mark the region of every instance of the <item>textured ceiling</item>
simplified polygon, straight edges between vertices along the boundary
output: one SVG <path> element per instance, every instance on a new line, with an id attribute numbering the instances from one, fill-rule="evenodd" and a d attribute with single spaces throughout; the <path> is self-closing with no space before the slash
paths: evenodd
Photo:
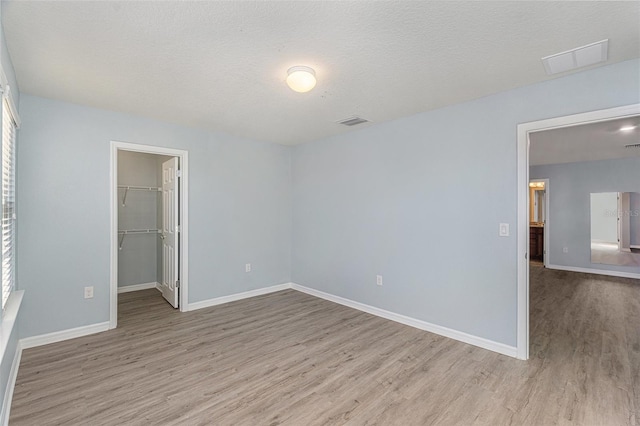
<path id="1" fill-rule="evenodd" d="M 543 131 L 530 134 L 530 165 L 558 164 L 567 163 L 631 157 L 640 157 L 640 148 L 624 148 L 628 144 L 640 144 L 640 116 L 632 117 Z M 618 129 L 624 126 L 636 126 L 635 130 L 628 132 L 622 132 Z"/>
<path id="2" fill-rule="evenodd" d="M 22 92 L 234 134 L 243 137 L 286 144 L 300 143 L 353 130 L 334 122 L 356 114 L 378 123 L 552 78 L 546 75 L 539 58 L 609 37 L 609 63 L 640 57 L 640 2 L 193 2 L 2 2 L 2 17 L 6 38 Z M 309 65 L 317 71 L 318 85 L 308 94 L 293 93 L 285 84 L 286 71 L 292 65 Z"/>

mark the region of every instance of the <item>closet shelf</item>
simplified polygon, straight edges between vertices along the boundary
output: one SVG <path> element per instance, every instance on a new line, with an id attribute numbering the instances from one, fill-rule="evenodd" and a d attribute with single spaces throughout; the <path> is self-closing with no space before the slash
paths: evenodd
<path id="1" fill-rule="evenodd" d="M 159 233 L 163 232 L 159 229 L 131 229 L 129 230 L 120 230 L 119 229 L 118 234 L 129 234 L 148 233 Z"/>
<path id="2" fill-rule="evenodd" d="M 161 188 L 157 187 L 138 186 L 124 185 L 120 186 L 119 184 L 118 189 L 137 190 L 157 191 L 161 191 Z"/>
<path id="3" fill-rule="evenodd" d="M 162 189 L 158 187 L 133 186 L 129 185 L 120 185 L 119 184 L 118 189 L 123 189 L 124 191 L 122 206 L 125 207 L 126 205 L 126 200 L 128 192 L 129 191 L 146 191 L 161 192 Z"/>
<path id="4" fill-rule="evenodd" d="M 119 245 L 119 250 L 122 250 L 124 239 L 126 235 L 139 234 L 161 234 L 162 231 L 159 229 L 130 229 L 128 230 L 119 230 L 117 234 L 121 235 Z"/>

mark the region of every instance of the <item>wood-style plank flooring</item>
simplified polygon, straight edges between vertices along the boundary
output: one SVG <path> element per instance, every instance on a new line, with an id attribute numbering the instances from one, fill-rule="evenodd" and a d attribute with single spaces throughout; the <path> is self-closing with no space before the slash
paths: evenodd
<path id="1" fill-rule="evenodd" d="M 120 295 L 119 329 L 24 351 L 15 389 L 10 425 L 205 425 L 521 425 L 623 425 L 640 423 L 640 283 L 635 280 L 553 271 L 532 265 L 531 294 L 531 360 L 524 362 L 402 325 L 290 290 L 187 313 L 174 312 L 154 289 Z"/>

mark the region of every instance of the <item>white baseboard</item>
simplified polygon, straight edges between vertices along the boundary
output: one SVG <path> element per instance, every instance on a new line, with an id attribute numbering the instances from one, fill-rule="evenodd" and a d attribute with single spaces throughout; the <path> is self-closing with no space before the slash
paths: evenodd
<path id="1" fill-rule="evenodd" d="M 268 287 L 220 297 L 192 303 L 188 303 L 188 311 L 200 309 L 218 305 L 253 297 L 271 293 L 289 289 L 291 289 L 292 283 L 286 283 Z"/>
<path id="2" fill-rule="evenodd" d="M 472 335 L 459 331 L 388 311 L 358 302 L 306 287 L 291 282 L 291 288 L 308 294 L 317 297 L 374 315 L 406 325 L 436 334 L 456 340 L 512 357 L 517 358 L 517 347 L 511 346 Z"/>
<path id="3" fill-rule="evenodd" d="M 156 282 L 151 282 L 147 283 L 144 283 L 126 286 L 120 287 L 118 287 L 118 293 L 124 293 L 143 290 L 151 289 L 155 288 L 158 289 L 160 288 L 160 284 Z"/>
<path id="4" fill-rule="evenodd" d="M 640 279 L 640 274 L 636 273 L 617 271 L 595 269 L 589 268 L 575 267 L 560 265 L 556 265 L 550 264 L 546 266 L 549 269 L 584 273 L 602 275 L 625 278 Z"/>
<path id="5" fill-rule="evenodd" d="M 200 309 L 285 290 L 292 289 L 317 297 L 413 327 L 476 346 L 512 357 L 517 357 L 517 351 L 516 347 L 500 343 L 452 329 L 427 322 L 354 301 L 293 283 L 284 283 L 268 287 L 192 303 L 188 304 L 188 311 Z M 109 330 L 110 322 L 106 322 L 20 339 L 21 349 L 26 349 L 101 332 Z"/>
<path id="6" fill-rule="evenodd" d="M 517 357 L 517 347 L 507 345 L 427 322 L 395 313 L 316 290 L 293 283 L 286 283 L 278 285 L 230 295 L 189 304 L 189 311 L 218 305 L 252 297 L 289 289 L 293 289 L 320 298 L 365 312 L 426 331 L 476 346 L 512 357 Z"/>
<path id="7" fill-rule="evenodd" d="M 630 245 L 629 247 L 632 249 L 640 249 L 640 245 Z"/>
<path id="8" fill-rule="evenodd" d="M 22 349 L 26 349 L 39 346 L 85 336 L 109 330 L 110 322 L 106 322 L 98 323 L 66 330 L 35 336 L 24 338 L 19 341 Z"/>
<path id="9" fill-rule="evenodd" d="M 22 352 L 22 348 L 20 342 L 18 342 L 16 350 L 9 374 L 8 380 L 6 386 L 0 418 L 0 425 L 4 426 L 8 425 L 12 400 L 16 381 L 21 358 Z"/>

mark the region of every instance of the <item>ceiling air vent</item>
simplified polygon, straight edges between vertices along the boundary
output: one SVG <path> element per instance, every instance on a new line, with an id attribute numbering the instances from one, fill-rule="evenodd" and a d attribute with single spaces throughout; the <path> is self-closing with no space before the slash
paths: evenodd
<path id="1" fill-rule="evenodd" d="M 547 74 L 551 75 L 587 66 L 606 61 L 608 56 L 608 38 L 601 41 L 542 58 L 542 61 Z"/>
<path id="2" fill-rule="evenodd" d="M 336 122 L 340 124 L 347 126 L 353 126 L 364 123 L 369 122 L 369 120 L 360 117 L 354 116 Z"/>
<path id="3" fill-rule="evenodd" d="M 631 144 L 625 145 L 625 148 L 640 148 L 640 143 L 635 143 L 637 144 Z"/>

